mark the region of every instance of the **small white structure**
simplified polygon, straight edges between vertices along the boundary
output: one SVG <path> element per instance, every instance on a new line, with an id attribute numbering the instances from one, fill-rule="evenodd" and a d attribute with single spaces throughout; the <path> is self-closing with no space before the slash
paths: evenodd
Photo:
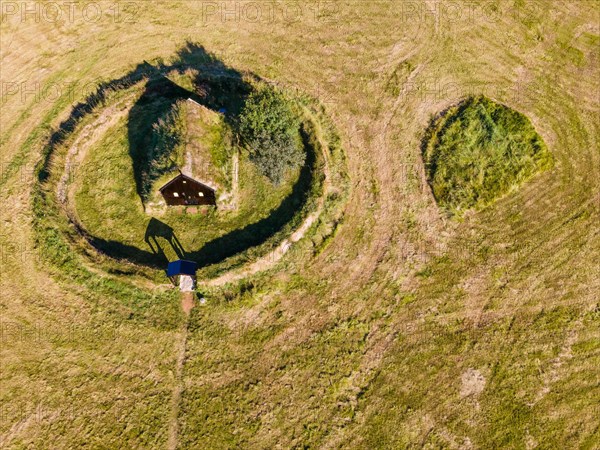
<path id="1" fill-rule="evenodd" d="M 196 286 L 196 279 L 197 263 L 185 260 L 179 260 L 168 263 L 167 274 L 175 286 L 179 285 L 180 290 L 183 292 L 190 292 L 195 290 Z"/>
<path id="2" fill-rule="evenodd" d="M 179 278 L 179 287 L 181 292 L 191 292 L 195 290 L 196 286 L 196 281 L 195 277 L 188 275 L 180 275 Z"/>

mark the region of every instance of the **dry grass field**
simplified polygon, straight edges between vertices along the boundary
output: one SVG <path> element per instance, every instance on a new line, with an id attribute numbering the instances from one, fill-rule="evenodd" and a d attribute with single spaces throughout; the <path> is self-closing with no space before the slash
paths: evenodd
<path id="1" fill-rule="evenodd" d="M 0 221 L 0 448 L 83 448 L 300 448 L 599 449 L 600 437 L 600 5 L 592 0 L 359 1 L 207 1 L 31 2 L 2 0 L 0 42 Z M 337 180 L 346 191 L 332 207 L 326 200 L 321 207 L 338 226 L 320 220 L 278 260 L 225 285 L 199 278 L 199 301 L 187 317 L 162 271 L 102 256 L 74 234 L 55 200 L 60 158 L 52 160 L 47 180 L 39 172 L 52 134 L 100 83 L 118 79 L 141 65 L 169 64 L 189 43 L 202 48 L 227 67 L 254 75 L 317 101 L 339 140 L 340 152 Z M 553 166 L 485 208 L 452 219 L 437 205 L 426 178 L 421 152 L 423 135 L 433 117 L 469 96 L 484 95 L 527 116 L 553 157 Z M 65 151 L 96 116 L 89 116 L 58 149 Z M 325 128 L 314 131 L 320 146 L 334 145 L 336 137 Z M 264 255 L 251 252 L 230 266 L 241 267 Z M 117 91 L 107 108 L 126 98 Z"/>

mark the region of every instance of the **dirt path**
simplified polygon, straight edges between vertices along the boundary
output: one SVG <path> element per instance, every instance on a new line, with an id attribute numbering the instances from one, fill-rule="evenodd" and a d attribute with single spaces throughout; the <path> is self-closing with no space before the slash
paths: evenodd
<path id="1" fill-rule="evenodd" d="M 309 215 L 298 229 L 288 238 L 282 241 L 276 249 L 259 259 L 242 270 L 229 272 L 219 277 L 204 283 L 210 286 L 219 286 L 227 283 L 236 281 L 274 266 L 287 252 L 291 247 L 292 244 L 300 240 L 305 234 L 312 224 L 316 221 L 320 214 L 322 209 L 320 204 L 317 211 Z"/>
<path id="2" fill-rule="evenodd" d="M 234 152 L 232 160 L 232 192 L 233 198 L 232 205 L 234 209 L 238 209 L 239 199 L 239 151 L 236 149 Z"/>
<path id="3" fill-rule="evenodd" d="M 194 305 L 194 292 L 183 292 L 181 298 L 181 305 L 185 315 L 185 321 L 179 334 L 176 349 L 177 358 L 175 369 L 175 384 L 172 392 L 170 413 L 169 418 L 169 426 L 167 448 L 170 450 L 176 449 L 178 444 L 178 420 L 181 397 L 183 390 L 183 373 L 187 344 L 188 329 L 190 313 Z"/>

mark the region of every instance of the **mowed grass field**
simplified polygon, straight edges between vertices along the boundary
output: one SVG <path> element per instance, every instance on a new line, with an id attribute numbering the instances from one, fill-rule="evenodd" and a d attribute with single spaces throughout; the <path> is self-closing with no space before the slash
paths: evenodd
<path id="1" fill-rule="evenodd" d="M 75 2 L 72 13 L 63 5 L 62 16 L 42 3 L 3 2 L 0 36 L 1 253 L 0 444 L 3 448 L 574 448 L 594 449 L 600 447 L 600 149 L 600 8 L 595 1 L 510 1 L 490 2 L 366 1 L 316 2 L 96 2 Z M 167 279 L 131 270 L 127 263 L 111 262 L 112 272 L 81 258 L 62 269 L 36 243 L 32 197 L 35 165 L 51 132 L 99 82 L 120 77 L 139 64 L 170 58 L 188 42 L 198 43 L 228 65 L 311 95 L 321 102 L 341 137 L 351 189 L 341 225 L 321 252 L 302 251 L 309 245 L 301 240 L 278 269 L 225 289 L 205 287 L 207 302 L 184 318 L 177 293 L 166 288 Z M 481 211 L 452 220 L 438 208 L 426 179 L 420 143 L 432 117 L 471 95 L 482 94 L 529 117 L 553 157 L 555 165 Z"/>

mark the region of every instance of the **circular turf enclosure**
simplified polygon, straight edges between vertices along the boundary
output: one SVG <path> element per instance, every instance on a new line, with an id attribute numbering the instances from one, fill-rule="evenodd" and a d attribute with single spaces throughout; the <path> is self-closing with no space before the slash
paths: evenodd
<path id="1" fill-rule="evenodd" d="M 431 121 L 423 141 L 423 155 L 427 176 L 434 195 L 439 205 L 453 215 L 460 215 L 469 209 L 479 209 L 517 188 L 525 181 L 537 173 L 550 168 L 553 162 L 545 144 L 526 116 L 504 105 L 499 104 L 483 96 L 468 98 L 447 110 Z"/>
<path id="2" fill-rule="evenodd" d="M 184 75 L 177 77 L 169 73 L 166 77 L 147 81 L 133 90 L 134 103 L 119 120 L 107 127 L 101 137 L 87 146 L 80 164 L 73 173 L 70 188 L 74 201 L 71 205 L 79 224 L 96 247 L 111 255 L 127 258 L 137 263 L 162 265 L 165 258 L 170 260 L 183 257 L 210 263 L 262 242 L 291 219 L 307 198 L 312 184 L 314 153 L 309 142 L 301 139 L 301 119 L 299 111 L 295 113 L 295 147 L 305 158 L 285 169 L 278 179 L 272 180 L 263 174 L 242 141 L 236 121 L 242 112 L 236 111 L 229 117 L 230 108 L 213 106 L 206 102 L 206 95 L 211 92 L 216 98 L 250 96 L 258 92 L 280 93 L 263 83 L 228 80 L 227 87 L 216 93 L 220 86 L 212 80 Z M 167 206 L 158 189 L 177 175 L 178 169 L 187 167 L 192 177 L 216 188 L 217 206 Z M 199 81 L 206 94 L 202 97 L 196 94 Z M 170 80 L 175 79 L 182 85 L 191 85 L 190 91 Z M 218 239 L 219 244 L 205 245 Z M 247 232 L 235 231 L 251 227 Z"/>
<path id="3" fill-rule="evenodd" d="M 311 231 L 322 243 L 335 227 L 324 217 L 340 212 L 332 204 L 341 202 L 343 187 L 333 181 L 343 179 L 343 156 L 338 139 L 320 105 L 304 94 L 290 91 L 252 75 L 230 69 L 200 48 L 182 48 L 173 63 L 142 64 L 125 76 L 102 85 L 83 103 L 75 107 L 69 120 L 49 140 L 43 165 L 39 170 L 39 189 L 35 194 L 37 205 L 45 211 L 44 223 L 53 230 L 48 239 L 54 243 L 59 230 L 65 238 L 65 257 L 72 249 L 99 262 L 107 256 L 114 260 L 127 260 L 141 267 L 164 269 L 168 261 L 183 259 L 197 261 L 204 276 L 209 277 L 254 260 L 274 249 L 310 218 Z M 177 176 L 180 170 L 192 173 L 194 179 L 216 189 L 216 205 L 167 205 L 158 189 Z"/>

